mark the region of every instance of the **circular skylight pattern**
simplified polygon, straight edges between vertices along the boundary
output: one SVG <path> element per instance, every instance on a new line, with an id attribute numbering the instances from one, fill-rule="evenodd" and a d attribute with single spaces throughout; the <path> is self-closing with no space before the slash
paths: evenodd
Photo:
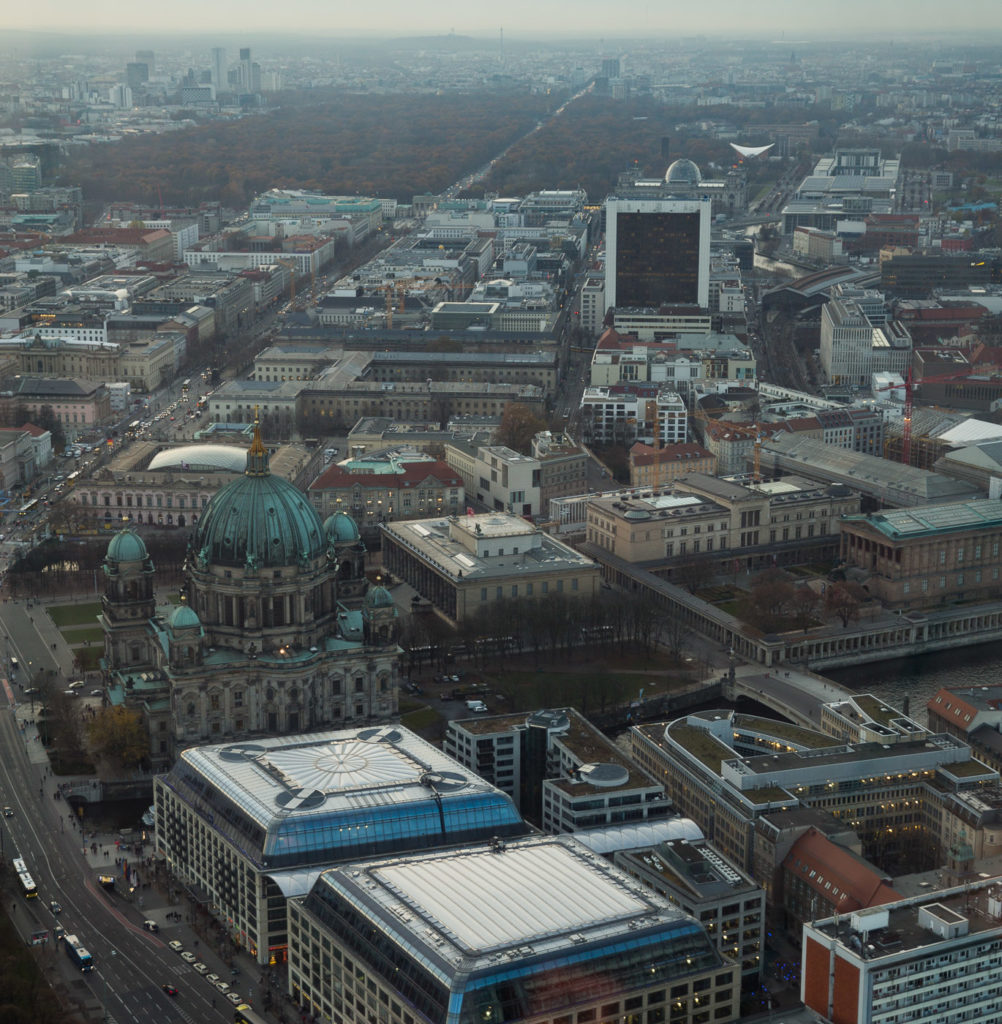
<path id="1" fill-rule="evenodd" d="M 439 771 L 432 770 L 425 773 L 421 778 L 422 784 L 435 791 L 441 793 L 451 792 L 466 787 L 469 783 L 468 777 L 455 772 Z"/>
<path id="2" fill-rule="evenodd" d="M 371 742 L 355 738 L 347 740 L 270 751 L 263 760 L 280 776 L 289 790 L 329 793 L 387 786 L 415 781 L 420 774 L 415 765 L 396 746 L 383 742 Z"/>

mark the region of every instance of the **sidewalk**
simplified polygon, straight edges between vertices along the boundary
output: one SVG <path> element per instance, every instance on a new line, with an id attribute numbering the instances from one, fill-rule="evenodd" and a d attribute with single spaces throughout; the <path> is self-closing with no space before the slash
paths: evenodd
<path id="1" fill-rule="evenodd" d="M 16 706 L 14 712 L 19 732 L 24 742 L 30 763 L 45 769 L 49 769 L 49 759 L 47 750 L 40 740 L 35 718 L 32 709 L 32 703 L 22 697 Z M 36 713 L 41 706 L 41 702 L 35 702 Z"/>
<path id="2" fill-rule="evenodd" d="M 67 813 L 67 827 L 76 830 L 81 840 L 81 855 L 93 873 L 93 884 L 97 887 L 99 876 L 112 876 L 115 887 L 105 889 L 106 898 L 113 909 L 136 928 L 143 928 L 143 921 L 152 921 L 158 926 L 157 937 L 164 945 L 176 940 L 209 967 L 209 972 L 230 984 L 233 990 L 260 1007 L 263 977 L 261 968 L 245 950 L 237 950 L 206 911 L 196 906 L 180 884 L 169 879 L 165 866 L 155 858 L 151 834 L 129 829 L 117 834 L 91 831 L 69 822 L 74 816 Z M 178 956 L 176 968 L 187 984 L 197 985 L 202 979 Z M 216 999 L 220 1006 L 228 1002 L 221 993 Z"/>

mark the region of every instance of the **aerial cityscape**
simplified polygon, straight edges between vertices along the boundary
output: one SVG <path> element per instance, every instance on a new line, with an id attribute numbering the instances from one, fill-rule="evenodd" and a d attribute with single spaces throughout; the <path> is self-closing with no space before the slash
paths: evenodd
<path id="1" fill-rule="evenodd" d="M 780 3 L 644 10 L 642 31 L 605 6 L 481 9 L 416 3 L 342 13 L 295 0 L 283 14 L 176 6 L 149 15 L 53 2 L 15 12 L 0 52 L 0 756 L 0 1021 L 304 1024 L 903 1024 L 1002 1021 L 1002 37 L 987 4 L 841 5 L 837 17 Z"/>

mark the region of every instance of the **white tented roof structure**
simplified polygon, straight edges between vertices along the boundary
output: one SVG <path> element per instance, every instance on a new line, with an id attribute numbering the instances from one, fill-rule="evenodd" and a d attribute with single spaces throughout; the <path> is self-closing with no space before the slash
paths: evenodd
<path id="1" fill-rule="evenodd" d="M 775 143 L 757 147 L 752 147 L 740 145 L 732 142 L 730 145 L 739 155 L 746 158 L 750 158 L 758 156 L 766 152 L 773 147 Z"/>
<path id="2" fill-rule="evenodd" d="M 705 838 L 700 828 L 691 818 L 674 817 L 640 822 L 628 825 L 581 830 L 573 833 L 576 840 L 593 852 L 607 857 L 616 852 L 651 847 L 673 840 L 683 839 L 694 843 Z"/>
<path id="3" fill-rule="evenodd" d="M 939 439 L 949 444 L 961 446 L 989 440 L 996 440 L 1002 438 L 1002 425 L 992 423 L 974 418 L 970 418 L 939 435 Z"/>
<path id="4" fill-rule="evenodd" d="M 230 445 L 196 444 L 171 448 L 160 452 L 152 459 L 149 466 L 150 470 L 178 469 L 183 470 L 219 470 L 242 473 L 246 469 L 247 459 L 246 449 Z"/>

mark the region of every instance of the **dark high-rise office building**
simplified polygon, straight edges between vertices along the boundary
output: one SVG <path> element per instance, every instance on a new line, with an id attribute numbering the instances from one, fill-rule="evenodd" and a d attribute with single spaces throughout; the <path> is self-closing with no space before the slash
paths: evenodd
<path id="1" fill-rule="evenodd" d="M 144 62 L 130 62 L 126 66 L 126 82 L 129 87 L 134 90 L 141 88 L 149 79 L 149 66 Z"/>
<path id="2" fill-rule="evenodd" d="M 638 200 L 611 198 L 606 203 L 606 302 L 608 307 L 627 308 L 654 308 L 671 305 L 686 305 L 708 308 L 709 298 L 710 200 Z"/>
<path id="3" fill-rule="evenodd" d="M 239 57 L 241 73 L 241 87 L 243 91 L 248 93 L 253 91 L 253 62 L 250 48 L 240 48 L 239 53 Z"/>
<path id="4" fill-rule="evenodd" d="M 221 47 L 214 47 L 211 51 L 211 80 L 219 92 L 227 87 L 227 79 L 226 75 L 227 71 L 226 54 L 225 48 Z"/>
<path id="5" fill-rule="evenodd" d="M 608 78 L 619 78 L 621 74 L 621 63 L 619 58 L 604 58 L 601 64 L 601 76 Z"/>

